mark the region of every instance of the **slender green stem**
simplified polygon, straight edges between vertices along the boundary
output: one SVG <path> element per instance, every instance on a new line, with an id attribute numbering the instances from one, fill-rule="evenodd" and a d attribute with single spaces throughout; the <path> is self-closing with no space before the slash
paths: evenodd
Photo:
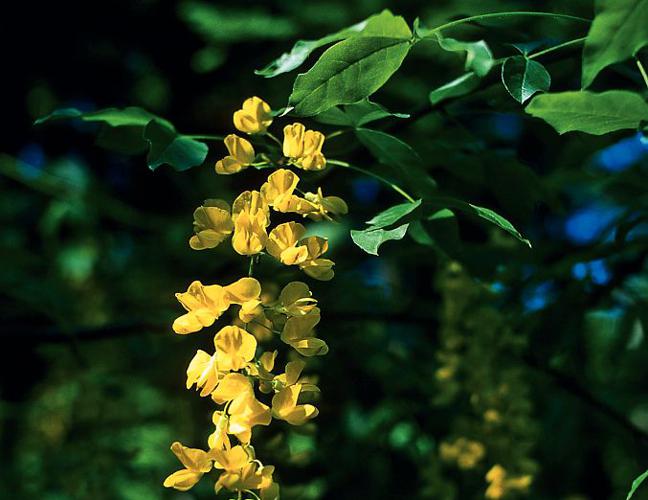
<path id="1" fill-rule="evenodd" d="M 648 75 L 645 68 L 644 67 L 641 62 L 637 57 L 635 57 L 636 63 L 641 74 L 643 78 L 647 88 L 648 88 Z"/>
<path id="2" fill-rule="evenodd" d="M 279 145 L 280 148 L 284 147 L 283 146 L 280 140 L 275 136 L 269 132 L 265 132 L 267 133 L 265 135 Z"/>
<path id="3" fill-rule="evenodd" d="M 544 12 L 519 11 L 517 12 L 505 12 L 484 14 L 472 16 L 452 21 L 427 31 L 426 35 L 437 33 L 443 30 L 451 28 L 462 24 L 494 18 L 502 18 L 519 16 L 538 17 L 549 17 L 581 22 L 588 23 L 592 22 L 588 19 L 569 15 Z"/>
<path id="4" fill-rule="evenodd" d="M 533 59 L 561 49 L 565 47 L 568 47 L 573 45 L 577 45 L 584 42 L 587 37 L 583 37 L 574 39 L 548 48 L 535 53 L 528 56 L 529 59 Z"/>
<path id="5" fill-rule="evenodd" d="M 251 277 L 253 276 L 253 272 L 255 260 L 255 256 L 250 256 L 250 260 L 248 272 L 248 276 Z"/>
<path id="6" fill-rule="evenodd" d="M 257 500 L 261 500 L 259 496 L 251 490 L 247 489 L 245 492 L 250 494 Z"/>
<path id="7" fill-rule="evenodd" d="M 356 171 L 363 174 L 374 178 L 385 184 L 398 193 L 413 204 L 416 200 L 399 186 L 398 185 L 379 175 L 365 169 L 349 164 L 349 163 L 337 160 L 327 160 L 327 163 L 345 168 Z"/>
<path id="8" fill-rule="evenodd" d="M 326 136 L 326 140 L 330 140 L 331 139 L 339 136 L 348 132 L 349 132 L 350 129 L 346 129 L 344 130 L 337 130 L 331 133 Z"/>
<path id="9" fill-rule="evenodd" d="M 191 139 L 202 140 L 209 140 L 220 141 L 224 140 L 224 136 L 212 135 L 206 135 L 199 134 L 195 135 L 187 135 L 185 136 Z"/>

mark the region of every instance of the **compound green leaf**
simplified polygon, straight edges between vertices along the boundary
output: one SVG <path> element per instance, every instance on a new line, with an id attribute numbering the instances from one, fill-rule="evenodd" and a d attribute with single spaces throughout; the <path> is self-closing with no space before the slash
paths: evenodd
<path id="1" fill-rule="evenodd" d="M 625 60 L 633 56 L 644 46 L 648 44 L 648 0 L 596 0 L 596 14 L 586 39 L 583 52 L 582 83 L 583 88 L 589 87 L 601 70 L 608 66 Z"/>
<path id="2" fill-rule="evenodd" d="M 543 65 L 538 62 L 523 56 L 514 56 L 506 59 L 502 65 L 501 78 L 505 88 L 513 98 L 522 104 L 537 92 L 548 92 L 551 82 L 551 77 Z"/>
<path id="3" fill-rule="evenodd" d="M 614 90 L 601 93 L 595 93 L 587 91 L 573 91 L 538 95 L 525 107 L 526 112 L 545 121 L 555 128 L 561 134 L 571 131 L 579 131 L 595 135 L 600 135 L 623 129 L 636 129 L 643 120 L 648 120 L 648 104 L 637 94 L 632 92 L 619 90 Z"/>

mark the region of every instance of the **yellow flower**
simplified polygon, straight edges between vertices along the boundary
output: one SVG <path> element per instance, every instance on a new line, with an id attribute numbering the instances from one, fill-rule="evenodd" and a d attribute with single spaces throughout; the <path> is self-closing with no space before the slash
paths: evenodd
<path id="1" fill-rule="evenodd" d="M 271 174 L 261 188 L 261 193 L 270 206 L 272 206 L 276 211 L 285 213 L 292 212 L 302 214 L 306 214 L 311 212 L 317 210 L 317 207 L 305 199 L 295 195 L 294 192 L 299 181 L 299 177 L 291 171 L 286 169 L 279 169 Z"/>
<path id="2" fill-rule="evenodd" d="M 325 281 L 331 280 L 334 276 L 334 272 L 332 268 L 334 266 L 334 262 L 328 259 L 319 258 L 328 250 L 328 241 L 322 237 L 313 236 L 301 241 L 300 244 L 307 249 L 307 257 L 303 262 L 299 263 L 299 267 L 309 276 L 315 279 Z"/>
<path id="3" fill-rule="evenodd" d="M 212 457 L 206 452 L 199 449 L 187 448 L 177 441 L 171 445 L 171 449 L 185 468 L 175 472 L 166 478 L 163 484 L 166 487 L 170 487 L 182 491 L 186 491 L 193 487 L 201 478 L 203 474 L 209 472 L 212 468 Z"/>
<path id="4" fill-rule="evenodd" d="M 328 347 L 324 341 L 315 337 L 314 328 L 320 321 L 320 312 L 319 308 L 315 307 L 306 315 L 290 317 L 285 324 L 281 334 L 281 340 L 286 343 L 292 346 L 296 351 L 305 356 L 325 355 L 328 351 Z"/>
<path id="5" fill-rule="evenodd" d="M 440 447 L 440 454 L 443 459 L 450 462 L 456 462 L 460 469 L 470 469 L 475 467 L 485 454 L 485 448 L 483 444 L 478 442 L 461 437 L 456 439 L 454 443 L 443 442 Z"/>
<path id="6" fill-rule="evenodd" d="M 215 166 L 216 173 L 225 175 L 237 173 L 243 170 L 252 164 L 255 158 L 255 152 L 251 143 L 245 139 L 234 134 L 230 134 L 224 138 L 225 145 L 229 153 L 229 155 L 218 161 Z"/>
<path id="7" fill-rule="evenodd" d="M 233 118 L 234 126 L 240 131 L 249 134 L 265 133 L 267 129 L 273 121 L 270 106 L 261 99 L 255 96 L 247 99 L 243 103 L 242 108 L 234 113 Z"/>
<path id="8" fill-rule="evenodd" d="M 248 444 L 251 439 L 251 432 L 253 426 L 260 425 L 269 425 L 271 421 L 271 412 L 268 406 L 258 401 L 252 391 L 242 393 L 233 400 L 228 409 L 229 418 L 228 433 L 235 435 L 242 443 Z"/>
<path id="9" fill-rule="evenodd" d="M 321 152 L 325 137 L 321 132 L 309 130 L 306 130 L 303 124 L 299 123 L 294 123 L 289 125 L 284 128 L 283 155 L 293 160 L 295 165 L 306 170 L 322 170 L 326 164 L 325 158 Z"/>
<path id="10" fill-rule="evenodd" d="M 317 189 L 317 193 L 305 193 L 304 197 L 315 209 L 305 214 L 303 214 L 313 220 L 319 221 L 324 219 L 329 221 L 332 220 L 332 216 L 340 216 L 348 213 L 348 207 L 346 203 L 342 198 L 335 196 L 324 196 L 321 187 Z"/>
<path id="11" fill-rule="evenodd" d="M 245 302 L 258 300 L 261 293 L 261 286 L 257 280 L 246 276 L 227 286 L 213 285 L 204 286 L 200 281 L 192 282 L 185 293 L 177 293 L 176 298 L 188 312 L 175 320 L 173 324 L 173 330 L 179 334 L 186 334 L 196 332 L 211 325 L 233 304 L 243 305 Z"/>
<path id="12" fill-rule="evenodd" d="M 302 391 L 302 384 L 295 384 L 279 391 L 272 399 L 272 414 L 277 418 L 285 421 L 292 425 L 300 425 L 317 416 L 319 412 L 317 408 L 310 404 L 298 404 L 299 395 Z"/>
<path id="13" fill-rule="evenodd" d="M 207 199 L 203 204 L 195 210 L 193 216 L 194 220 L 193 224 L 195 234 L 189 240 L 190 247 L 195 250 L 201 250 L 215 247 L 218 245 L 232 233 L 233 225 L 231 218 L 229 205 L 224 200 L 214 199 Z"/>
<path id="14" fill-rule="evenodd" d="M 311 293 L 307 284 L 298 281 L 294 281 L 286 285 L 282 290 L 279 297 L 279 301 L 281 305 L 281 311 L 290 316 L 302 316 L 312 311 L 317 304 L 317 300 L 313 298 Z"/>
<path id="15" fill-rule="evenodd" d="M 265 246 L 268 237 L 266 229 L 270 222 L 269 217 L 269 209 L 267 204 L 264 199 L 258 191 L 245 191 L 235 200 L 232 209 L 232 216 L 234 223 L 234 234 L 232 240 L 232 245 L 236 252 L 242 255 L 253 255 L 262 251 Z"/>
<path id="16" fill-rule="evenodd" d="M 275 500 L 279 498 L 279 490 L 272 478 L 274 471 L 274 466 L 262 466 L 241 446 L 236 446 L 228 450 L 213 450 L 214 467 L 223 471 L 215 485 L 215 492 L 219 493 L 223 487 L 231 491 L 260 490 L 262 500 Z"/>
<path id="17" fill-rule="evenodd" d="M 202 397 L 206 396 L 213 392 L 219 382 L 220 374 L 218 370 L 217 359 L 216 354 L 210 356 L 206 351 L 198 350 L 196 354 L 190 363 L 187 369 L 187 380 L 186 385 L 188 390 L 195 384 L 197 389 L 202 388 L 200 395 Z"/>
<path id="18" fill-rule="evenodd" d="M 509 493 L 514 491 L 521 492 L 527 491 L 532 482 L 532 476 L 527 474 L 513 477 L 509 477 L 507 471 L 500 465 L 496 463 L 488 472 L 485 477 L 486 481 L 490 483 L 485 493 L 485 497 L 489 499 L 496 500 L 500 499 Z"/>
<path id="19" fill-rule="evenodd" d="M 253 389 L 252 384 L 246 376 L 240 373 L 234 373 L 232 372 L 225 375 L 214 390 L 210 391 L 213 401 L 220 405 L 233 400 L 242 394 L 253 393 Z"/>
<path id="20" fill-rule="evenodd" d="M 257 346 L 257 342 L 253 335 L 236 326 L 226 326 L 219 331 L 214 338 L 214 342 L 216 349 L 218 360 L 218 367 L 222 370 L 231 370 L 235 371 L 244 367 L 254 356 Z"/>
<path id="21" fill-rule="evenodd" d="M 289 265 L 299 264 L 305 261 L 308 257 L 308 249 L 303 246 L 297 246 L 297 244 L 306 231 L 305 227 L 301 224 L 292 221 L 290 222 L 281 224 L 275 227 L 270 233 L 267 243 L 267 252 L 284 264 Z"/>

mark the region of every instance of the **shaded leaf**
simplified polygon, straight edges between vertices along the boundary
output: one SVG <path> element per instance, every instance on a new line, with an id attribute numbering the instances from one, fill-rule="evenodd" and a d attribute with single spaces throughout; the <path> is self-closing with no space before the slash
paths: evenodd
<path id="1" fill-rule="evenodd" d="M 514 56 L 506 59 L 502 65 L 501 74 L 501 78 L 505 88 L 513 98 L 522 104 L 537 92 L 547 92 L 550 86 L 551 78 L 544 66 L 536 61 L 527 58 L 523 56 Z"/>
<path id="2" fill-rule="evenodd" d="M 469 72 L 454 80 L 430 92 L 429 99 L 431 104 L 435 105 L 449 98 L 460 97 L 469 93 L 478 87 L 481 79 L 473 72 Z"/>
<path id="3" fill-rule="evenodd" d="M 478 76 L 482 77 L 486 75 L 494 65 L 494 59 L 492 53 L 484 40 L 480 40 L 476 42 L 463 42 L 450 38 L 445 38 L 437 33 L 436 35 L 440 47 L 447 51 L 457 52 L 466 51 L 465 69 L 472 71 Z"/>
<path id="4" fill-rule="evenodd" d="M 147 162 L 150 169 L 154 170 L 161 165 L 166 164 L 172 166 L 175 170 L 182 171 L 202 164 L 207 156 L 208 148 L 206 144 L 177 133 L 174 129 L 156 120 L 152 120 L 146 127 L 144 133 L 144 138 L 148 141 L 150 148 L 147 158 Z"/>
<path id="5" fill-rule="evenodd" d="M 319 122 L 331 125 L 342 126 L 358 127 L 383 118 L 389 117 L 408 118 L 408 114 L 390 112 L 385 107 L 366 98 L 358 102 L 342 107 L 334 107 L 319 114 L 314 118 Z"/>
<path id="6" fill-rule="evenodd" d="M 100 122 L 114 127 L 121 126 L 141 126 L 143 127 L 153 119 L 156 119 L 170 126 L 169 122 L 141 108 L 135 107 L 128 107 L 123 109 L 113 108 L 108 108 L 101 110 L 90 112 L 83 112 L 75 108 L 64 108 L 56 110 L 49 114 L 36 120 L 33 124 L 40 125 L 51 121 L 73 119 L 78 119 L 88 122 Z"/>
<path id="7" fill-rule="evenodd" d="M 599 135 L 622 129 L 636 129 L 642 120 L 648 120 L 648 104 L 637 94 L 629 91 L 613 90 L 601 93 L 594 93 L 587 91 L 575 91 L 538 95 L 525 108 L 526 112 L 545 121 L 555 128 L 561 134 L 571 131 L 580 131 L 595 135 Z"/>
<path id="8" fill-rule="evenodd" d="M 626 500 L 630 500 L 640 486 L 648 476 L 648 470 L 647 470 L 639 476 L 633 481 L 632 486 L 627 496 Z"/>
<path id="9" fill-rule="evenodd" d="M 369 228 L 363 231 L 353 230 L 351 232 L 351 237 L 355 244 L 366 252 L 372 255 L 378 255 L 378 248 L 385 242 L 391 240 L 399 240 L 403 238 L 407 231 L 409 224 L 404 224 L 391 230 Z"/>
<path id="10" fill-rule="evenodd" d="M 597 0 L 596 5 L 596 14 L 586 39 L 583 52 L 582 83 L 583 88 L 590 86 L 599 72 L 609 65 L 623 61 L 635 55 L 644 46 L 648 44 L 648 0 Z"/>

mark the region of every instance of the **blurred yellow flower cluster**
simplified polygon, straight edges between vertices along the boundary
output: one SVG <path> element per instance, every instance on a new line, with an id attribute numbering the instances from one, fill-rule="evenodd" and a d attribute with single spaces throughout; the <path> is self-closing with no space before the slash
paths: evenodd
<path id="1" fill-rule="evenodd" d="M 213 336 L 213 352 L 198 350 L 187 367 L 186 388 L 196 388 L 201 397 L 210 398 L 216 406 L 212 414 L 213 432 L 208 436 L 206 449 L 189 448 L 176 441 L 170 448 L 184 467 L 166 478 L 164 486 L 186 491 L 208 473 L 216 471 L 215 492 L 225 489 L 240 494 L 257 490 L 253 495 L 265 500 L 278 499 L 279 488 L 273 477 L 274 467 L 265 465 L 257 458 L 251 443 L 254 426 L 269 426 L 273 419 L 282 420 L 291 425 L 301 425 L 316 417 L 319 411 L 313 403 L 319 390 L 309 377 L 302 376 L 307 363 L 302 358 L 327 354 L 329 346 L 314 333 L 320 321 L 320 309 L 307 284 L 300 281 L 289 282 L 277 295 L 271 284 L 263 285 L 253 276 L 254 266 L 262 256 L 268 256 L 287 266 L 296 266 L 311 278 L 325 281 L 334 278 L 334 262 L 324 256 L 328 249 L 328 240 L 318 236 L 307 236 L 306 227 L 295 220 L 271 226 L 271 212 L 292 213 L 315 221 L 332 220 L 348 212 L 345 201 L 335 196 L 324 196 L 320 186 L 313 192 L 303 192 L 298 187 L 300 179 L 288 166 L 308 170 L 322 170 L 327 165 L 321 150 L 325 138 L 320 132 L 308 130 L 300 123 L 285 126 L 283 144 L 267 130 L 274 120 L 270 106 L 256 96 L 244 101 L 242 108 L 234 113 L 234 125 L 241 132 L 270 139 L 269 152 L 258 157 L 250 141 L 230 133 L 223 141 L 229 154 L 217 162 L 215 169 L 218 174 L 235 174 L 250 167 L 275 169 L 258 190 L 245 190 L 230 204 L 222 199 L 208 199 L 194 211 L 193 234 L 188 245 L 195 250 L 213 249 L 229 238 L 235 252 L 250 259 L 248 275 L 226 285 L 192 282 L 185 292 L 177 293 L 176 297 L 185 310 L 173 323 L 173 332 L 183 335 L 194 333 L 211 326 L 232 308 L 235 315 L 230 324 L 220 327 Z M 276 370 L 278 350 L 264 352 L 258 344 L 276 337 L 294 351 L 293 359 L 285 364 L 284 371 Z M 272 147 L 281 156 L 272 160 Z"/>
<path id="2" fill-rule="evenodd" d="M 481 460 L 485 454 L 485 448 L 483 444 L 479 442 L 460 437 L 451 443 L 445 442 L 441 443 L 440 448 L 440 454 L 442 459 L 448 462 L 453 462 L 457 464 L 460 469 L 473 469 Z"/>
<path id="3" fill-rule="evenodd" d="M 532 476 L 527 474 L 516 476 L 510 476 L 507 472 L 501 465 L 497 464 L 490 469 L 486 475 L 486 480 L 489 484 L 485 494 L 486 498 L 496 500 L 503 498 L 510 493 L 527 491 L 532 482 Z"/>

